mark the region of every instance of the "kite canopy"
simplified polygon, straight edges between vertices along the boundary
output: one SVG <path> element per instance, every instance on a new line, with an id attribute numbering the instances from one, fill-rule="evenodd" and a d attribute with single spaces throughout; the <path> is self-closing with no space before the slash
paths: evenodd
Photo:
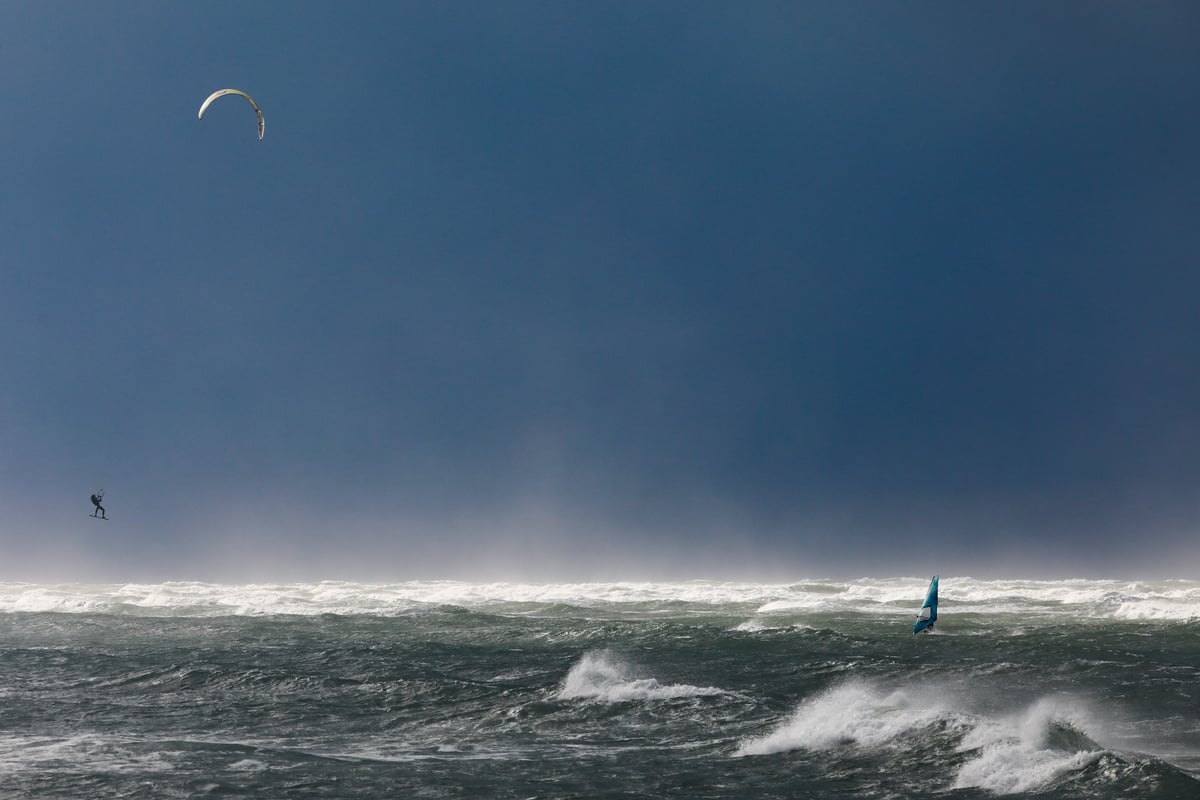
<path id="1" fill-rule="evenodd" d="M 223 89 L 215 92 L 206 99 L 201 106 L 198 113 L 198 118 L 202 119 L 205 111 L 214 100 L 224 95 L 231 94 L 236 94 L 246 99 L 252 107 L 257 115 L 258 129 L 258 136 L 259 140 L 263 139 L 265 128 L 265 120 L 260 108 L 252 98 L 244 92 L 236 89 Z"/>

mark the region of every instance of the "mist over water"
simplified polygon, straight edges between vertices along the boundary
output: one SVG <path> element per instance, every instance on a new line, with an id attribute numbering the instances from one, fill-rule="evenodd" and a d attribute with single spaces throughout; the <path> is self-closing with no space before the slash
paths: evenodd
<path id="1" fill-rule="evenodd" d="M 851 581 L 618 583 L 333 582 L 280 584 L 0 584 L 0 782 L 13 797 L 536 797 L 603 796 L 909 798 L 1194 798 L 1200 795 L 1200 742 L 1193 699 L 1199 692 L 1200 583 L 1181 581 L 987 581 L 943 576 L 939 622 L 930 636 L 910 634 L 927 577 Z"/>

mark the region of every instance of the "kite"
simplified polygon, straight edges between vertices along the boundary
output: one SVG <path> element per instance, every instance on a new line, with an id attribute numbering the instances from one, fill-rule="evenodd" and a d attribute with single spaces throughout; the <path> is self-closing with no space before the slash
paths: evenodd
<path id="1" fill-rule="evenodd" d="M 261 110 L 254 100 L 246 93 L 236 89 L 223 89 L 215 92 L 206 99 L 201 106 L 198 113 L 198 118 L 202 119 L 205 111 L 214 100 L 224 95 L 231 94 L 239 95 L 246 99 L 253 108 L 257 116 L 258 128 L 258 137 L 260 141 L 263 139 L 265 128 L 265 120 Z"/>

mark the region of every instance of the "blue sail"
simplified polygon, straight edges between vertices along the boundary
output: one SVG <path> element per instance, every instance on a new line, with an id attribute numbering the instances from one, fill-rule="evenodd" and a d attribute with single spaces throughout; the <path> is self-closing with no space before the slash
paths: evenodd
<path id="1" fill-rule="evenodd" d="M 938 589 L 938 576 L 934 575 L 931 581 L 922 607 L 913 628 L 913 633 L 915 634 L 932 627 L 937 619 Z"/>

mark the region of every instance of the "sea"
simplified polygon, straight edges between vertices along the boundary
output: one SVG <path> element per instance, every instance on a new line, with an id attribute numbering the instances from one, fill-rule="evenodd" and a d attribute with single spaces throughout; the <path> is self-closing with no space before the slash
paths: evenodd
<path id="1" fill-rule="evenodd" d="M 930 634 L 911 634 L 930 576 L 762 583 L 713 581 L 597 583 L 339 582 L 233 585 L 187 582 L 152 584 L 0 584 L 0 798 L 823 798 L 1147 798 L 1200 799 L 1200 581 L 984 580 L 942 575 L 938 623 Z"/>

